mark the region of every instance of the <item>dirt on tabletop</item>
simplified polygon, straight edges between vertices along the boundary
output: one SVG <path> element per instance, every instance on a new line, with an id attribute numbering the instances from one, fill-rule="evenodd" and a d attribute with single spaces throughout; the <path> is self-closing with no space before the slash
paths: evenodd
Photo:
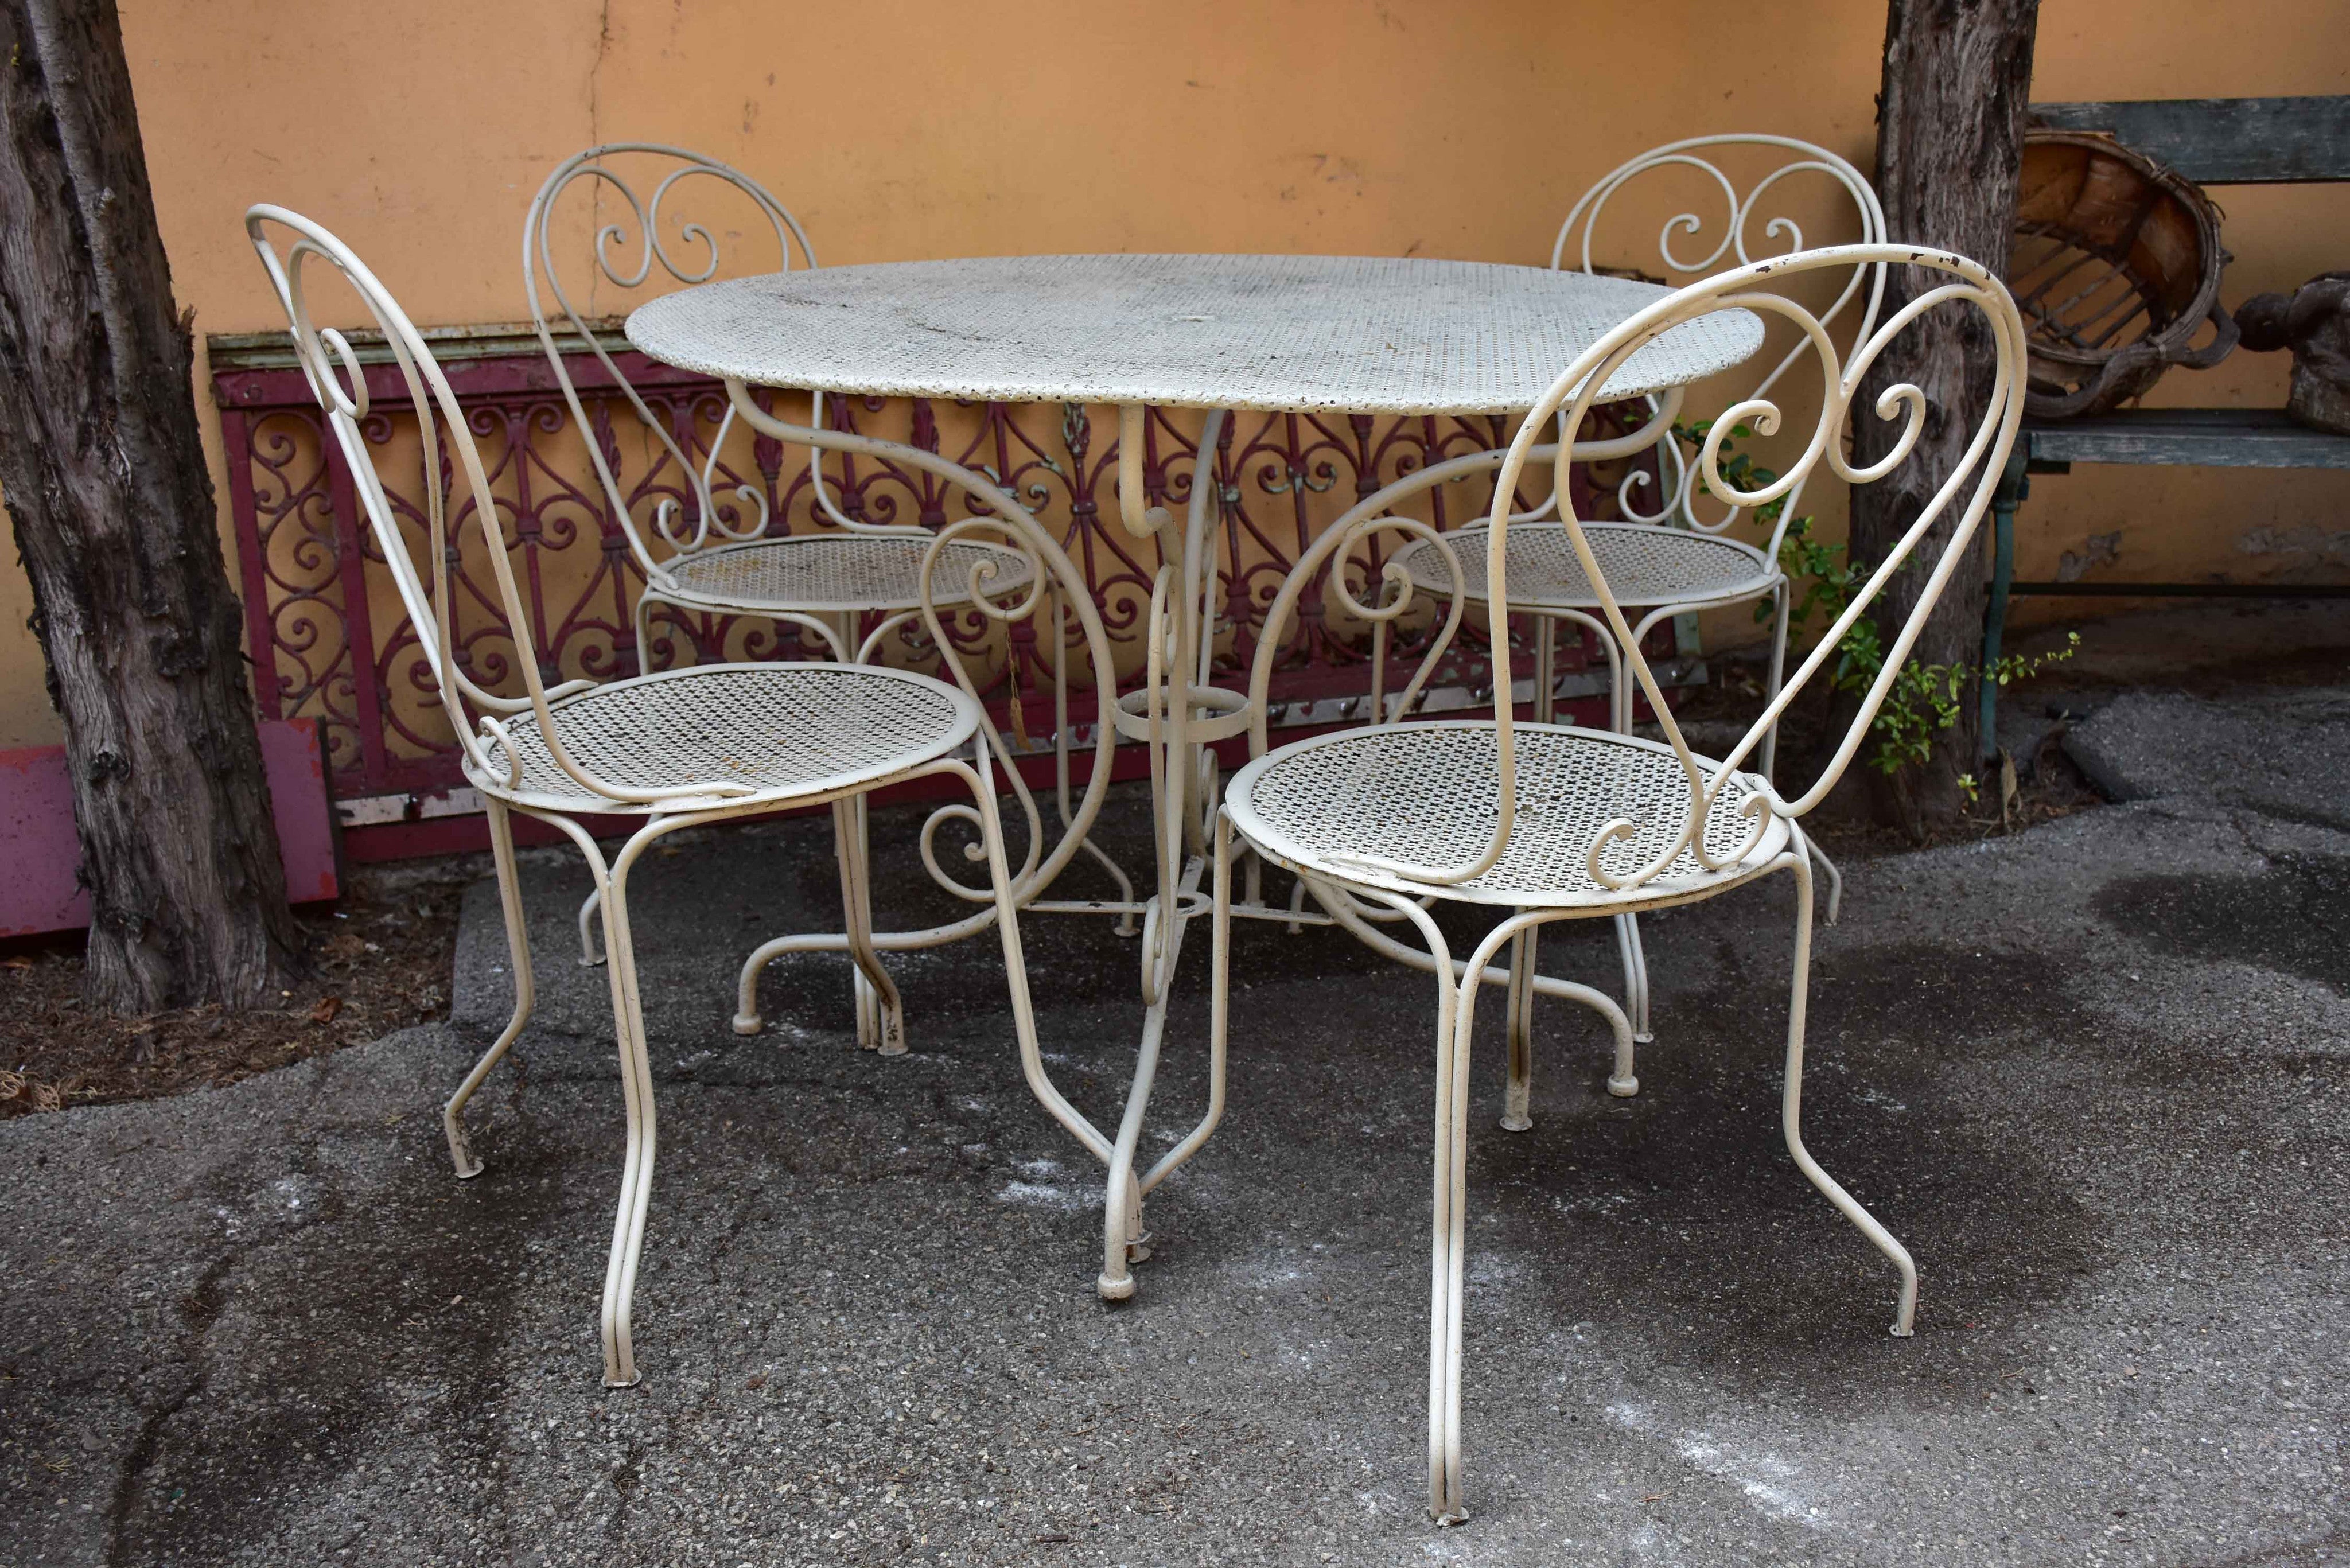
<path id="1" fill-rule="evenodd" d="M 353 867 L 339 902 L 296 907 L 296 917 L 308 938 L 309 976 L 285 992 L 275 1008 L 238 1013 L 210 1005 L 128 1019 L 82 1006 L 83 937 L 78 931 L 0 944 L 0 1118 L 85 1105 L 157 1097 L 222 1085 L 447 1015 L 459 903 L 465 886 L 487 871 L 487 857 L 463 856 L 394 866 Z"/>

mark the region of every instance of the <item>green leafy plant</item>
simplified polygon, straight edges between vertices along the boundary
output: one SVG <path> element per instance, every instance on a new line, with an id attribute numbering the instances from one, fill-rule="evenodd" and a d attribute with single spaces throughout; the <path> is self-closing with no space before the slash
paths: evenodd
<path id="1" fill-rule="evenodd" d="M 1984 678 L 2004 687 L 2071 658 L 2079 649 L 2078 633 L 2069 633 L 2064 649 L 2035 656 L 2005 655 L 1986 668 L 1906 660 L 1872 721 L 1866 764 L 1888 776 L 1928 762 L 1937 739 L 1958 724 L 1968 687 Z M 1813 536 L 1814 516 L 1792 519 L 1780 541 L 1779 561 L 1795 596 L 1788 607 L 1790 645 L 1801 645 L 1816 617 L 1825 630 L 1844 614 L 1866 582 L 1868 568 L 1850 561 L 1844 546 L 1825 544 Z M 1885 668 L 1883 634 L 1872 617 L 1863 614 L 1846 630 L 1828 674 L 1833 689 L 1857 697 L 1871 689 Z M 1725 484 L 1748 493 L 1773 483 L 1779 475 L 1731 444 L 1753 438 L 1752 429 L 1738 423 L 1722 443 L 1717 464 Z M 1711 421 L 1675 425 L 1674 435 L 1690 446 L 1694 462 L 1711 430 Z M 1784 498 L 1754 508 L 1756 520 L 1767 527 L 1777 524 Z M 1957 781 L 1971 802 L 1979 786 L 1970 774 Z M 1764 602 L 1754 609 L 1757 622 L 1768 621 L 1773 610 Z"/>

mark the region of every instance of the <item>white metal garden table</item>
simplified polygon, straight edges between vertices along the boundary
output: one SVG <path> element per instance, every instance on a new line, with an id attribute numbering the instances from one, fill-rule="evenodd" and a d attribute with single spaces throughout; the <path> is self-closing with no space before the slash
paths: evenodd
<path id="1" fill-rule="evenodd" d="M 1204 824 L 1217 803 L 1213 742 L 1248 732 L 1253 713 L 1246 694 L 1211 685 L 1216 486 L 1195 483 L 1184 523 L 1146 504 L 1141 433 L 1148 407 L 1208 410 L 1199 452 L 1211 453 L 1229 410 L 1504 416 L 1535 404 L 1564 369 L 1611 328 L 1669 292 L 1639 282 L 1526 266 L 1367 257 L 1109 254 L 992 258 L 855 265 L 742 278 L 690 288 L 639 307 L 626 323 L 630 342 L 654 359 L 723 379 L 738 418 L 779 440 L 899 461 L 965 484 L 970 495 L 1000 490 L 938 454 L 865 436 L 794 425 L 758 407 L 752 386 L 890 397 L 1117 405 L 1120 411 L 1119 516 L 1128 531 L 1160 544 L 1145 687 L 1118 700 L 1118 732 L 1151 748 L 1159 879 L 1146 913 L 1142 961 L 1145 1023 L 1120 1127 L 1107 1138 L 1052 1087 L 1035 1051 L 1023 1049 L 1028 1083 L 1057 1120 L 1108 1166 L 1100 1294 L 1117 1300 L 1134 1293 L 1128 1264 L 1148 1255 L 1140 1199 L 1203 1145 L 1222 1113 L 1224 1072 L 1219 1047 L 1206 1116 L 1144 1174 L 1134 1168 L 1186 924 L 1203 910 Z M 1742 361 L 1762 344 L 1760 319 L 1734 311 L 1704 317 L 1641 348 L 1604 389 L 1610 399 L 1661 392 L 1656 419 L 1624 439 L 1533 453 L 1555 464 L 1638 452 L 1669 430 L 1685 385 Z M 1437 484 L 1500 468 L 1496 451 L 1431 464 L 1365 498 L 1331 526 L 1335 535 Z M 1300 914 L 1257 905 L 1233 910 L 1291 921 Z"/>

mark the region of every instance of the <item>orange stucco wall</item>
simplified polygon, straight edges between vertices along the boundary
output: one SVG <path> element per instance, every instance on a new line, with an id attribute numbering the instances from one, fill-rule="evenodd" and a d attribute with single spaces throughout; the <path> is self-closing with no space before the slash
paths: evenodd
<path id="1" fill-rule="evenodd" d="M 815 5 L 763 0 L 497 0 L 497 4 L 122 0 L 124 24 L 165 240 L 200 335 L 279 327 L 237 222 L 248 202 L 272 199 L 337 227 L 428 325 L 520 317 L 518 226 L 530 193 L 553 162 L 593 140 L 635 136 L 693 145 L 743 165 L 792 202 L 827 263 L 961 254 L 1116 249 L 1315 251 L 1538 262 L 1572 197 L 1605 169 L 1652 142 L 1711 130 L 1770 130 L 1821 141 L 1867 166 L 1884 12 L 1877 0 L 1767 6 L 1681 0 L 1608 6 L 1544 0 L 1301 0 L 1297 3 L 1003 0 L 986 8 L 889 0 Z M 2202 0 L 2047 0 L 2033 96 L 2045 99 L 2350 92 L 2350 34 L 2337 0 L 2214 6 Z M 2342 477 L 2136 471 L 2044 481 L 2027 515 L 2022 572 L 2053 576 L 2057 552 L 2118 527 L 2129 574 L 2264 573 L 2241 548 L 2249 535 L 2322 552 L 2350 542 Z M 2350 263 L 2350 189 L 2227 191 L 2230 301 Z M 0 746 L 53 739 L 20 570 L 0 565 Z M 2215 372 L 2166 380 L 2158 401 L 2282 403 L 2282 359 L 2242 355 Z"/>

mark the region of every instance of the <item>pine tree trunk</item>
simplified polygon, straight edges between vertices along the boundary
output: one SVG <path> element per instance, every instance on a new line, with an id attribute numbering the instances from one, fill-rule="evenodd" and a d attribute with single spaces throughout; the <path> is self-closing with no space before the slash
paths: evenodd
<path id="1" fill-rule="evenodd" d="M 2011 248 L 2022 135 L 2026 119 L 2038 0 L 1889 0 L 1875 175 L 1891 240 L 1952 250 L 2004 275 Z M 1854 492 L 1849 558 L 1872 564 L 1885 558 L 1954 469 L 1989 400 L 1995 367 L 1995 343 L 1981 315 L 1953 307 L 1932 313 L 1898 337 L 1866 376 L 1853 422 L 1856 459 L 1865 465 L 1886 453 L 1900 422 L 1877 421 L 1872 411 L 1879 392 L 1898 382 L 1915 383 L 1929 400 L 1926 431 L 1909 460 L 1884 480 Z M 1959 816 L 1967 802 L 1960 776 L 1981 774 L 1977 709 L 1970 688 L 1957 724 L 1940 736 L 1929 763 L 1888 779 L 1872 771 L 1879 815 L 1916 831 Z M 1967 566 L 1948 583 L 1912 655 L 1921 662 L 1973 668 L 1980 661 L 1987 572 Z M 1925 543 L 1917 566 L 1890 582 L 1874 617 L 1887 630 L 1905 619 L 1960 514 L 1953 507 Z M 1888 316 L 1940 277 L 1895 267 L 1888 281 L 1883 316 Z"/>
<path id="2" fill-rule="evenodd" d="M 192 395 L 190 322 L 176 317 L 113 0 L 0 0 L 0 483 L 32 589 L 51 698 L 64 719 L 86 882 L 92 898 L 86 993 L 91 1003 L 130 1013 L 212 1001 L 244 1007 L 276 1001 L 280 980 L 299 966 L 300 937 L 288 908 L 240 648 L 238 604 L 224 572 Z"/>

